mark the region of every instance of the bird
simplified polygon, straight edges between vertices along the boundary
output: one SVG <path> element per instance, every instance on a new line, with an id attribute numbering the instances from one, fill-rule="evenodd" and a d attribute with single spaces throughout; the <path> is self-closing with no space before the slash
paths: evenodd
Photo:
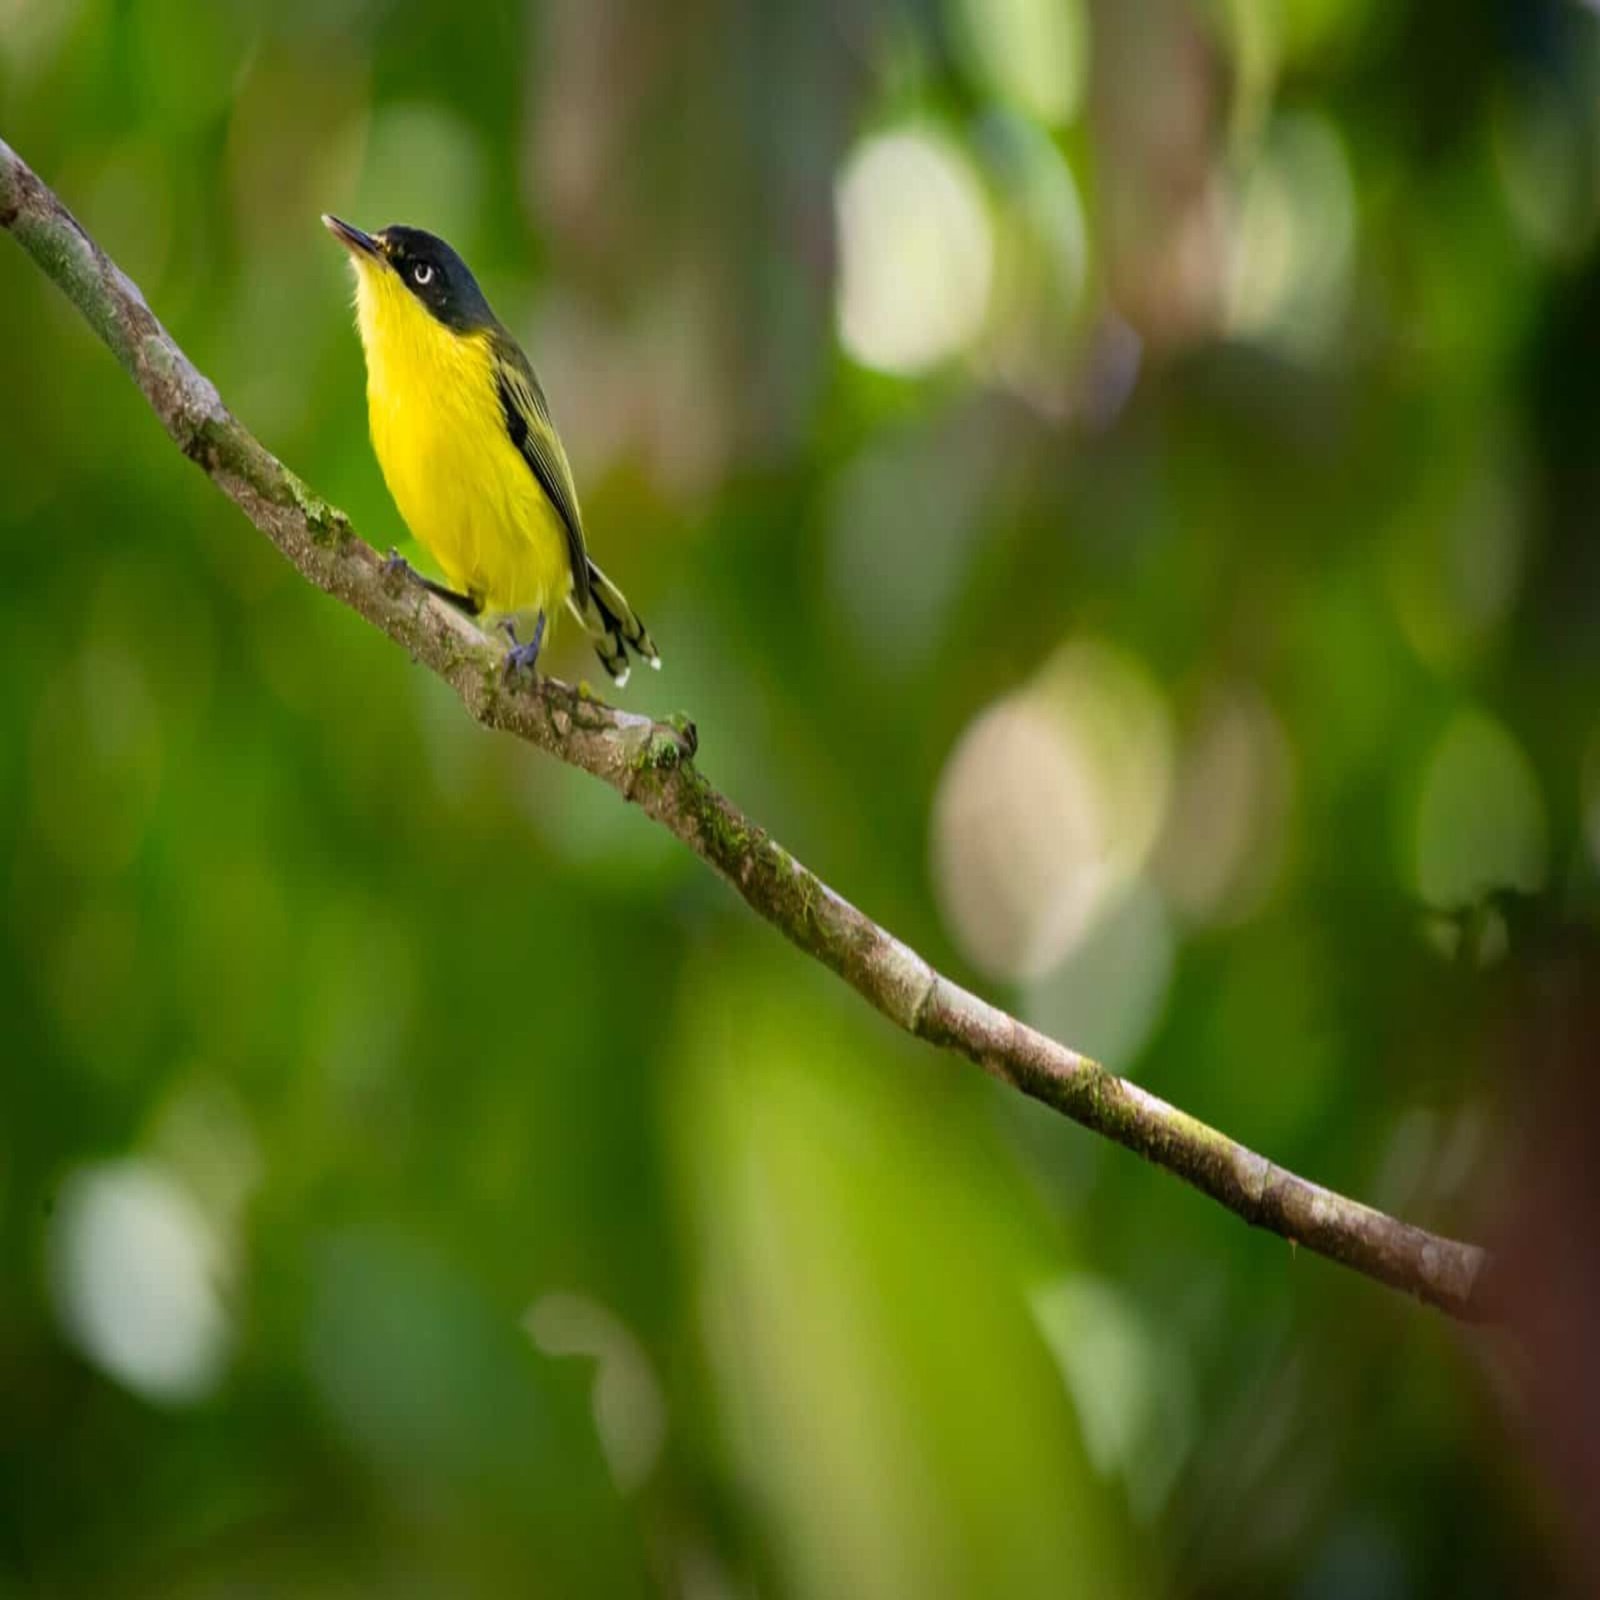
<path id="1" fill-rule="evenodd" d="M 389 564 L 467 614 L 496 620 L 511 640 L 506 672 L 534 674 L 548 622 L 563 604 L 583 627 L 608 675 L 621 687 L 629 678 L 629 650 L 659 669 L 660 655 L 648 630 L 621 591 L 589 556 L 571 467 L 535 369 L 514 337 L 497 318 L 465 261 L 447 242 L 426 230 L 397 223 L 370 234 L 328 213 L 321 222 L 348 253 L 354 269 L 356 322 L 366 362 L 370 436 L 387 486 L 406 525 L 443 571 L 445 584 L 416 573 L 393 552 Z M 532 635 L 521 642 L 517 628 L 532 614 Z"/>

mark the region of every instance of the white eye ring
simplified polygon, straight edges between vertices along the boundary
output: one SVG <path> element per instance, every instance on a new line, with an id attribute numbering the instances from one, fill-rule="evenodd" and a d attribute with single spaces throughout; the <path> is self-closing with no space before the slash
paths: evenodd
<path id="1" fill-rule="evenodd" d="M 423 262 L 415 265 L 412 274 L 414 282 L 419 286 L 426 286 L 433 278 L 434 270 L 431 264 Z"/>

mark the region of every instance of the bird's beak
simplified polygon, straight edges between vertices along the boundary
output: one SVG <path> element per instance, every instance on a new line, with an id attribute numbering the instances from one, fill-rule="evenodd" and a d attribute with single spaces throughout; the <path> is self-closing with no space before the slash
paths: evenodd
<path id="1" fill-rule="evenodd" d="M 356 258 L 367 257 L 381 260 L 382 251 L 378 241 L 363 231 L 329 214 L 323 214 L 321 220 L 330 233 Z"/>

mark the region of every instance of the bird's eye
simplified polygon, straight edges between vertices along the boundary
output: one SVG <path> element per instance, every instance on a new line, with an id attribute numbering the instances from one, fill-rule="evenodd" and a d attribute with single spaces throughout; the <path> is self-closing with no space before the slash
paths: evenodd
<path id="1" fill-rule="evenodd" d="M 412 268 L 412 276 L 415 283 L 420 287 L 425 286 L 433 279 L 434 269 L 431 264 L 424 262 L 419 262 Z"/>

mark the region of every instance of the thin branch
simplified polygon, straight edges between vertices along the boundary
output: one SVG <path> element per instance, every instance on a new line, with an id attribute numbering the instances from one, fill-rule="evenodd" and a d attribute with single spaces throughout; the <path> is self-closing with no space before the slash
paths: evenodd
<path id="1" fill-rule="evenodd" d="M 480 723 L 515 735 L 600 779 L 665 827 L 737 890 L 757 914 L 846 981 L 893 1023 L 922 1040 L 964 1054 L 999 1079 L 1180 1177 L 1247 1221 L 1467 1320 L 1487 1316 L 1488 1257 L 1476 1247 L 1434 1235 L 1300 1178 L 959 987 L 828 887 L 711 785 L 694 764 L 696 733 L 687 721 L 661 723 L 612 708 L 548 678 L 532 688 L 510 689 L 502 672 L 503 651 L 459 613 L 391 572 L 338 511 L 279 462 L 226 409 L 213 385 L 193 366 L 152 314 L 140 293 L 29 167 L 0 140 L 0 222 L 69 297 L 132 377 L 179 448 L 205 471 L 306 579 L 346 604 L 455 689 L 467 711 Z"/>

